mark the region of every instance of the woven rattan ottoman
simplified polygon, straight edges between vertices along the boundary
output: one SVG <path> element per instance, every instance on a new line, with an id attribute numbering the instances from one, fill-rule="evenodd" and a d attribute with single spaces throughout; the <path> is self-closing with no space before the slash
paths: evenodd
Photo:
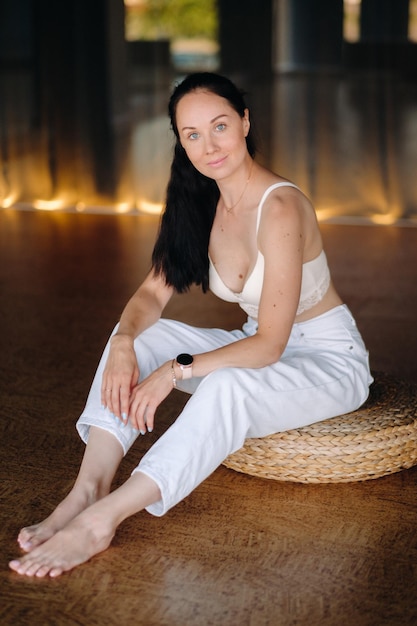
<path id="1" fill-rule="evenodd" d="M 373 373 L 374 379 L 367 402 L 357 411 L 308 426 L 260 438 L 247 439 L 243 447 L 224 461 L 225 466 L 234 470 L 263 478 L 304 483 L 350 482 L 377 478 L 417 465 L 417 386 L 382 373 Z"/>

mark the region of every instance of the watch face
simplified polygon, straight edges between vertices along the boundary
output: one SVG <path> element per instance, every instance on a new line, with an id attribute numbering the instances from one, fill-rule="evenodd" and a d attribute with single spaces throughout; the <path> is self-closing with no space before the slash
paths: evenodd
<path id="1" fill-rule="evenodd" d="M 180 365 L 184 366 L 188 366 L 192 365 L 193 361 L 193 357 L 189 354 L 183 353 L 179 355 L 178 355 L 176 359 L 177 363 Z"/>

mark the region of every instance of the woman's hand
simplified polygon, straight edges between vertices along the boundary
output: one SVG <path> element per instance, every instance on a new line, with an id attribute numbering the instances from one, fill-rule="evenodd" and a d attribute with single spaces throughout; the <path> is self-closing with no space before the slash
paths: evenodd
<path id="1" fill-rule="evenodd" d="M 102 380 L 101 397 L 102 405 L 109 409 L 114 415 L 126 423 L 129 413 L 130 397 L 132 389 L 136 384 L 139 378 L 139 369 L 133 345 L 133 339 L 127 335 L 120 335 L 116 334 L 111 338 L 110 351 L 104 371 Z"/>
<path id="2" fill-rule="evenodd" d="M 135 386 L 132 390 L 130 399 L 129 418 L 132 426 L 145 435 L 146 429 L 150 432 L 153 430 L 155 413 L 157 408 L 160 404 L 169 394 L 173 387 L 171 363 L 170 361 L 161 366 L 153 372 L 145 379 Z"/>

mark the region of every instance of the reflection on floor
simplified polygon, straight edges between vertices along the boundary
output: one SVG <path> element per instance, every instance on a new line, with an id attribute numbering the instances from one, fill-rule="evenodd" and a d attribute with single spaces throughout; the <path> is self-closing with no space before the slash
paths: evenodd
<path id="1" fill-rule="evenodd" d="M 157 224 L 157 217 L 125 215 L 87 215 L 5 210 L 0 212 L 0 355 L 1 398 L 0 413 L 1 494 L 0 542 L 3 565 L 0 572 L 0 621 L 3 626 L 56 624 L 174 626 L 271 626 L 296 624 L 302 626 L 413 626 L 417 620 L 417 578 L 415 568 L 417 548 L 417 468 L 365 483 L 314 485 L 282 483 L 245 476 L 220 467 L 191 495 L 161 519 L 142 513 L 122 524 L 111 549 L 56 581 L 25 580 L 8 571 L 5 563 L 17 553 L 15 538 L 19 527 L 44 518 L 67 491 L 76 472 L 83 450 L 73 425 L 82 409 L 101 349 L 127 298 L 147 271 Z M 417 310 L 417 229 L 394 226 L 356 226 L 323 224 L 323 235 L 335 283 L 354 313 L 370 351 L 372 368 L 416 381 L 417 372 L 415 323 Z M 194 292 L 173 298 L 165 314 L 197 324 L 235 326 L 242 323 L 240 308 Z M 127 477 L 141 455 L 174 420 L 185 398 L 174 391 L 158 412 L 156 432 L 140 438 L 124 460 L 116 484 Z"/>

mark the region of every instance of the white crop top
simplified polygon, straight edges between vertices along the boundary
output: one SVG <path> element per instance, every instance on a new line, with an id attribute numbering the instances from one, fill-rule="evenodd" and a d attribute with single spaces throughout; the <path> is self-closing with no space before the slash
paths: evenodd
<path id="1" fill-rule="evenodd" d="M 254 267 L 244 286 L 242 292 L 238 293 L 234 292 L 225 285 L 209 257 L 209 287 L 214 294 L 225 301 L 238 303 L 248 316 L 257 319 L 260 299 L 263 284 L 264 260 L 263 254 L 259 250 L 257 259 Z M 328 289 L 330 282 L 330 274 L 324 249 L 316 258 L 303 264 L 301 290 L 297 315 L 308 310 L 321 301 Z M 272 185 L 265 191 L 258 207 L 256 234 L 258 231 L 263 205 L 270 192 L 282 186 L 290 186 L 298 189 L 297 185 L 287 182 L 280 182 Z"/>

